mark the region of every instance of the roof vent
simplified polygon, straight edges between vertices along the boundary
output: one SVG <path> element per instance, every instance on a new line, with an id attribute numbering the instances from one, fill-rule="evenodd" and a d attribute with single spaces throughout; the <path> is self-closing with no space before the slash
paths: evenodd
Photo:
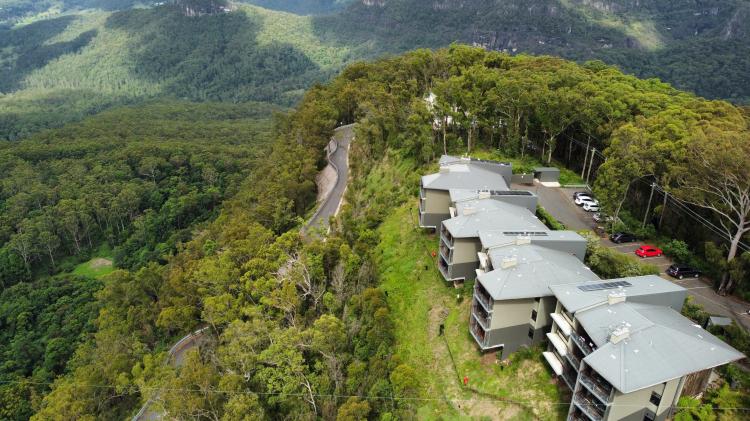
<path id="1" fill-rule="evenodd" d="M 440 175 L 441 174 L 445 174 L 450 173 L 450 167 L 446 166 L 441 166 L 439 170 Z"/>
<path id="2" fill-rule="evenodd" d="M 616 344 L 624 340 L 629 339 L 630 335 L 629 328 L 626 326 L 622 326 L 613 330 L 610 335 L 609 340 L 612 344 Z"/>
<path id="3" fill-rule="evenodd" d="M 501 269 L 508 269 L 514 267 L 518 265 L 518 261 L 517 257 L 513 256 L 515 257 L 506 257 L 502 259 L 501 265 Z"/>
<path id="4" fill-rule="evenodd" d="M 465 207 L 463 210 L 463 215 L 471 215 L 476 213 L 477 211 L 477 209 L 472 207 Z"/>
<path id="5" fill-rule="evenodd" d="M 530 244 L 531 242 L 531 237 L 529 236 L 520 235 L 516 237 L 515 242 L 516 245 L 523 245 Z"/>
<path id="6" fill-rule="evenodd" d="M 491 197 L 491 193 L 488 191 L 480 191 L 478 195 L 478 198 L 481 199 L 487 199 Z"/>
<path id="7" fill-rule="evenodd" d="M 626 301 L 626 293 L 624 292 L 612 292 L 608 294 L 608 304 L 611 305 Z"/>
<path id="8" fill-rule="evenodd" d="M 485 271 L 489 269 L 489 259 L 486 253 L 481 252 L 477 252 L 480 265 L 480 268 Z"/>

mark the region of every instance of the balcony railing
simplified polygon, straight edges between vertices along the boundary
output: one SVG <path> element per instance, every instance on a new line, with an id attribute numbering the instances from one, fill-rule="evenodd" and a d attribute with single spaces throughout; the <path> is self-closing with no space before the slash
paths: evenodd
<path id="1" fill-rule="evenodd" d="M 443 257 L 439 258 L 438 267 L 439 270 L 446 280 L 451 280 L 451 272 L 450 268 L 443 258 L 441 258 Z"/>
<path id="2" fill-rule="evenodd" d="M 581 350 L 585 355 L 589 355 L 594 349 L 590 344 L 591 341 L 585 337 L 574 331 L 572 331 L 571 336 L 576 344 Z"/>
<path id="3" fill-rule="evenodd" d="M 446 242 L 446 244 L 452 246 L 453 240 L 453 238 L 449 231 L 445 228 L 445 225 L 442 225 L 441 230 L 441 239 Z"/>
<path id="4" fill-rule="evenodd" d="M 575 388 L 576 380 L 575 373 L 567 370 L 565 370 L 561 376 L 562 377 L 564 381 L 570 389 L 572 392 Z"/>
<path id="5" fill-rule="evenodd" d="M 580 393 L 575 394 L 573 400 L 576 405 L 580 408 L 582 412 L 586 415 L 593 421 L 601 421 L 604 416 L 605 410 L 604 406 L 594 401 L 589 395 L 585 394 L 578 392 Z"/>
<path id="6" fill-rule="evenodd" d="M 478 323 L 473 319 L 470 323 L 470 331 L 472 335 L 477 342 L 482 348 L 486 348 L 487 344 L 486 343 L 486 335 L 484 331 Z"/>
<path id="7" fill-rule="evenodd" d="M 472 314 L 480 324 L 485 330 L 489 330 L 491 323 L 491 316 L 482 306 L 475 302 L 472 307 Z"/>
<path id="8" fill-rule="evenodd" d="M 447 261 L 451 261 L 451 257 L 450 253 L 451 251 L 442 241 L 439 248 L 442 257 Z"/>
<path id="9" fill-rule="evenodd" d="M 474 290 L 474 296 L 478 302 L 482 305 L 487 312 L 492 312 L 492 302 L 491 298 L 487 292 L 481 286 L 477 281 Z"/>
<path id="10" fill-rule="evenodd" d="M 598 380 L 594 377 L 582 372 L 579 377 L 579 381 L 597 398 L 603 403 L 608 403 L 611 395 L 612 387 L 611 385 L 605 384 L 605 382 Z"/>
<path id="11" fill-rule="evenodd" d="M 568 421 L 589 421 L 588 418 L 586 418 L 579 414 L 573 413 L 568 417 Z"/>
<path id="12" fill-rule="evenodd" d="M 567 352 L 565 356 L 569 361 L 571 365 L 576 371 L 577 372 L 580 365 L 581 359 L 576 355 L 572 352 Z"/>

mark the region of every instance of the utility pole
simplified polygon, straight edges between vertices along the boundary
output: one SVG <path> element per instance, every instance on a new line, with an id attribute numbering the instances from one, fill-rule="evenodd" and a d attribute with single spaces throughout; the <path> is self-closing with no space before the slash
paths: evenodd
<path id="1" fill-rule="evenodd" d="M 596 152 L 596 148 L 592 148 L 592 151 L 588 168 L 586 179 L 586 183 L 588 186 L 589 182 L 591 173 L 592 165 L 593 167 L 593 162 Z"/>
<path id="2" fill-rule="evenodd" d="M 587 161 L 588 161 L 588 156 L 589 148 L 587 145 L 585 156 L 583 162 L 583 168 L 581 174 L 581 178 L 583 179 L 585 174 Z"/>
<path id="3" fill-rule="evenodd" d="M 646 227 L 645 226 L 650 209 L 651 204 L 655 189 L 656 183 L 652 183 L 651 186 L 651 190 L 647 206 L 642 225 L 642 229 Z"/>
<path id="4" fill-rule="evenodd" d="M 567 157 L 566 166 L 570 167 L 570 161 L 572 152 L 573 144 L 573 140 L 574 139 L 570 138 L 568 144 L 568 150 Z"/>

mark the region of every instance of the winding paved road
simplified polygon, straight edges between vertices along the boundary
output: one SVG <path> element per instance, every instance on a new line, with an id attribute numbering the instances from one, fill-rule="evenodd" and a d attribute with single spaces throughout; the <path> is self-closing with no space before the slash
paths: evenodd
<path id="1" fill-rule="evenodd" d="M 334 169 L 337 175 L 336 182 L 333 188 L 303 229 L 303 231 L 310 231 L 314 233 L 329 229 L 329 218 L 337 214 L 347 186 L 349 165 L 348 160 L 349 146 L 354 137 L 354 124 L 337 128 L 330 145 L 335 146 L 335 151 L 328 156 L 329 163 Z M 168 362 L 178 367 L 183 364 L 186 353 L 200 344 L 204 334 L 208 328 L 202 328 L 182 338 L 168 352 Z M 151 398 L 132 419 L 132 421 L 154 421 L 163 419 L 163 413 L 154 407 Z"/>
<path id="2" fill-rule="evenodd" d="M 201 344 L 205 333 L 209 327 L 204 327 L 189 334 L 177 341 L 168 352 L 167 362 L 179 367 L 184 363 L 186 352 Z M 162 419 L 163 415 L 160 410 L 153 408 L 153 399 L 149 399 L 140 410 L 133 418 L 132 421 L 153 421 Z M 159 397 L 158 394 L 154 397 Z"/>
<path id="3" fill-rule="evenodd" d="M 337 175 L 336 182 L 333 188 L 316 212 L 304 227 L 303 232 L 318 232 L 323 231 L 327 232 L 329 228 L 329 219 L 337 214 L 346 189 L 348 179 L 349 169 L 348 159 L 349 147 L 354 137 L 354 125 L 346 125 L 336 129 L 332 142 L 335 142 L 337 146 L 334 152 L 328 156 L 329 163 L 334 169 Z"/>

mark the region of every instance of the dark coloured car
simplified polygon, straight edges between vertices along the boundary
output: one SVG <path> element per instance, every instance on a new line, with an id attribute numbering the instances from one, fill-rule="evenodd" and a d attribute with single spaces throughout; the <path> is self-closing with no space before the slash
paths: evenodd
<path id="1" fill-rule="evenodd" d="M 610 239 L 612 242 L 617 244 L 633 242 L 637 240 L 635 236 L 633 234 L 621 232 L 620 232 L 610 235 Z"/>
<path id="2" fill-rule="evenodd" d="M 667 274 L 671 276 L 679 279 L 683 279 L 685 277 L 692 277 L 697 278 L 701 276 L 701 272 L 698 270 L 689 266 L 684 265 L 672 264 L 666 271 Z"/>

